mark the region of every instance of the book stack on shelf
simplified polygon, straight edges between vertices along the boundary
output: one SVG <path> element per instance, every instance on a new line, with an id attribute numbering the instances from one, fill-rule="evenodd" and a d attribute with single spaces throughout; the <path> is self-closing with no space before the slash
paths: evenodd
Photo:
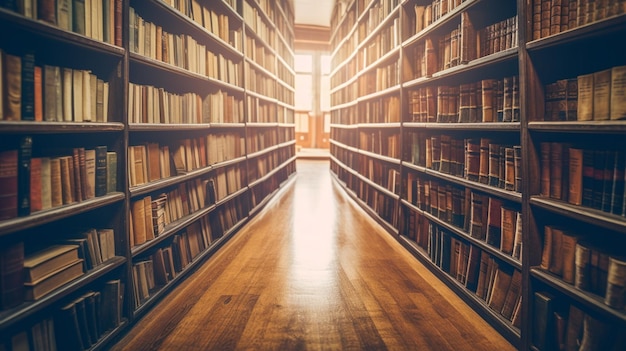
<path id="1" fill-rule="evenodd" d="M 356 0 L 336 5 L 331 22 L 332 71 L 331 76 L 331 171 L 336 181 L 398 240 L 519 349 L 539 350 L 618 349 L 625 347 L 620 332 L 626 325 L 623 302 L 626 231 L 624 192 L 624 68 L 626 57 L 614 54 L 614 43 L 623 43 L 626 26 L 624 1 L 535 0 L 531 1 L 419 0 L 396 3 L 383 0 Z M 398 42 L 379 56 L 381 42 L 375 40 L 396 25 Z M 401 154 L 390 153 L 383 145 L 394 145 L 397 137 Z M 399 184 L 399 191 L 390 190 L 390 182 Z M 392 9 L 382 15 L 376 8 Z"/>
<path id="2" fill-rule="evenodd" d="M 293 13 L 291 1 L 124 1 L 102 0 L 74 1 L 60 0 L 56 2 L 6 2 L 0 5 L 0 29 L 12 35 L 0 39 L 0 230 L 0 349 L 104 349 L 236 232 L 294 177 L 295 169 Z"/>

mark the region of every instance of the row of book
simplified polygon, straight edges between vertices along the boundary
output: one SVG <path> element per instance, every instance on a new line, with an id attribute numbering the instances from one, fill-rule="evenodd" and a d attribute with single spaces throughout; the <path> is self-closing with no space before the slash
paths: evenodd
<path id="1" fill-rule="evenodd" d="M 460 187 L 432 179 L 428 180 L 409 172 L 407 176 L 407 201 L 424 211 L 431 214 L 445 222 L 465 231 L 468 236 L 485 242 L 503 253 L 521 261 L 522 251 L 522 237 L 521 212 L 514 206 L 498 198 L 465 188 Z"/>
<path id="2" fill-rule="evenodd" d="M 269 123 L 276 122 L 277 116 L 276 112 L 277 110 L 276 104 L 273 102 L 265 100 L 249 95 L 245 98 L 247 99 L 246 110 L 247 121 L 255 123 Z"/>
<path id="3" fill-rule="evenodd" d="M 212 178 L 208 179 L 202 179 L 199 178 L 183 183 L 165 193 L 154 196 L 151 195 L 132 201 L 130 214 L 131 218 L 131 223 L 129 236 L 131 247 L 140 245 L 157 237 L 164 232 L 167 225 L 213 204 L 217 201 L 217 190 L 218 186 L 215 185 L 216 180 Z"/>
<path id="4" fill-rule="evenodd" d="M 47 65 L 36 65 L 34 53 L 15 55 L 0 50 L 0 114 L 0 120 L 11 121 L 91 122 L 107 122 L 109 114 L 109 98 L 110 92 L 109 83 L 99 78 L 89 70 L 83 70 Z"/>
<path id="5" fill-rule="evenodd" d="M 383 220 L 395 227 L 397 223 L 398 212 L 399 210 L 396 199 L 391 197 L 385 193 L 381 192 L 377 188 L 353 175 L 350 179 L 343 179 L 349 188 L 353 190 L 358 197 Z"/>
<path id="6" fill-rule="evenodd" d="M 244 177 L 245 173 L 241 171 L 241 167 L 236 165 L 234 166 L 219 168 L 214 172 L 212 182 L 214 190 L 215 198 L 214 202 L 218 202 L 230 195 L 240 190 L 245 185 L 245 181 Z"/>
<path id="7" fill-rule="evenodd" d="M 129 113 L 128 119 L 130 123 L 172 124 L 196 124 L 219 123 L 239 123 L 243 121 L 243 100 L 222 90 L 218 90 L 205 96 L 190 92 L 182 94 L 171 93 L 162 88 L 152 86 L 129 83 L 128 109 Z"/>
<path id="8" fill-rule="evenodd" d="M 200 1 L 196 0 L 177 1 L 173 0 L 165 0 L 169 5 L 179 10 L 179 11 L 192 19 L 201 26 L 224 41 L 228 43 L 234 48 L 241 51 L 242 47 L 241 42 L 241 30 L 239 30 L 230 24 L 230 16 L 216 12 L 216 9 L 203 5 Z M 235 8 L 234 3 L 230 5 L 234 10 Z M 184 2 L 191 3 L 186 5 L 180 3 L 186 3 Z"/>
<path id="9" fill-rule="evenodd" d="M 626 66 L 617 66 L 608 69 L 581 75 L 574 78 L 561 79 L 545 85 L 545 108 L 544 121 L 589 121 L 618 120 L 626 119 L 626 72 Z"/>
<path id="10" fill-rule="evenodd" d="M 535 291 L 532 307 L 532 325 L 531 336 L 534 347 L 539 350 L 622 350 L 626 344 L 626 335 L 619 328 L 619 324 L 611 324 L 607 320 L 592 312 L 588 312 L 580 308 L 575 303 L 569 304 L 557 295 L 547 291 Z"/>
<path id="11" fill-rule="evenodd" d="M 29 350 L 52 351 L 57 350 L 80 351 L 87 350 L 97 343 L 104 335 L 118 327 L 122 322 L 122 317 L 124 286 L 120 280 L 110 280 L 97 289 L 86 291 L 53 312 L 52 316 L 43 319 L 9 336 L 7 335 L 0 339 L 0 348 L 10 350 Z"/>
<path id="12" fill-rule="evenodd" d="M 391 51 L 396 48 L 401 44 L 401 39 L 399 33 L 400 27 L 399 22 L 399 18 L 394 18 L 393 22 L 384 28 L 380 30 L 376 36 L 370 39 L 368 44 L 363 47 L 363 50 L 358 51 L 357 56 L 358 67 L 362 69 L 366 68 Z M 361 22 L 360 27 L 366 25 L 366 22 Z M 392 72 L 397 72 L 397 69 Z"/>
<path id="13" fill-rule="evenodd" d="M 409 112 L 410 122 L 464 123 L 493 122 L 520 122 L 519 85 L 518 76 L 511 76 L 500 79 L 484 79 L 474 83 L 462 84 L 458 86 L 430 86 L 409 91 Z"/>
<path id="14" fill-rule="evenodd" d="M 371 152 L 392 158 L 399 159 L 400 157 L 400 135 L 396 132 L 386 132 L 382 130 L 359 131 L 359 141 L 358 145 L 359 149 Z M 349 143 L 345 143 L 348 145 L 353 145 Z"/>
<path id="15" fill-rule="evenodd" d="M 443 228 L 429 221 L 424 217 L 411 211 L 409 216 L 406 230 L 410 239 L 414 241 L 425 250 L 432 262 L 473 293 L 486 302 L 491 309 L 500 314 L 514 325 L 519 328 L 521 321 L 521 271 L 499 262 L 487 252 L 460 239 Z"/>
<path id="16" fill-rule="evenodd" d="M 260 128 L 254 133 L 247 135 L 247 153 L 253 153 L 259 151 L 278 144 L 278 134 L 277 130 L 273 128 L 267 129 L 262 129 Z M 289 140 L 287 137 L 285 140 Z"/>
<path id="17" fill-rule="evenodd" d="M 330 132 L 330 138 L 335 141 L 351 147 L 357 148 L 360 144 L 359 134 L 357 134 L 357 130 L 353 129 L 332 128 Z M 375 150 L 378 148 L 372 147 L 367 147 L 371 149 Z M 368 145 L 369 139 L 365 143 L 364 145 Z M 363 132 L 366 137 L 367 133 Z M 382 152 L 381 152 L 381 154 L 387 154 Z"/>
<path id="18" fill-rule="evenodd" d="M 411 152 L 412 163 L 437 171 L 511 191 L 519 192 L 521 188 L 521 147 L 517 145 L 504 145 L 493 141 L 489 138 L 472 138 L 458 139 L 448 135 L 435 135 L 428 137 L 415 133 L 413 137 Z"/>
<path id="19" fill-rule="evenodd" d="M 43 21 L 67 31 L 78 33 L 94 39 L 122 47 L 122 35 L 121 31 L 122 15 L 122 2 L 115 0 L 41 0 L 37 1 L 21 0 L 3 2 L 0 7 L 19 13 L 28 18 Z"/>
<path id="20" fill-rule="evenodd" d="M 277 81 L 275 98 L 279 101 L 291 106 L 295 105 L 295 93 L 293 89 L 296 86 L 293 84 L 286 86 L 280 82 Z"/>
<path id="21" fill-rule="evenodd" d="M 385 188 L 391 192 L 398 194 L 400 186 L 400 173 L 397 165 L 392 164 L 371 158 L 364 155 L 359 155 L 359 162 L 356 171 L 373 182 Z"/>
<path id="22" fill-rule="evenodd" d="M 376 27 L 385 20 L 390 13 L 396 8 L 401 1 L 397 0 L 382 0 L 379 1 L 368 9 L 368 12 L 364 20 L 359 23 L 358 33 L 360 42 L 361 42 L 366 38 L 368 34 L 373 32 Z"/>
<path id="23" fill-rule="evenodd" d="M 331 105 L 335 106 L 354 101 L 359 97 L 359 86 L 358 81 L 354 81 L 349 84 L 331 93 Z M 352 76 L 356 75 L 356 71 Z"/>
<path id="24" fill-rule="evenodd" d="M 19 305 L 25 301 L 39 300 L 63 285 L 81 276 L 86 272 L 99 266 L 115 256 L 115 235 L 112 229 L 92 229 L 82 231 L 76 236 L 64 239 L 54 239 L 49 246 L 32 250 L 26 253 L 25 242 L 19 242 L 9 245 L 2 250 L 2 264 L 0 268 L 0 276 L 3 283 L 0 287 L 0 309 L 8 309 Z"/>
<path id="25" fill-rule="evenodd" d="M 401 121 L 400 116 L 401 115 L 400 108 L 400 100 L 398 96 L 389 96 L 378 99 L 365 101 L 363 104 L 360 104 L 359 112 L 360 116 L 358 118 L 360 123 L 398 123 Z"/>
<path id="26" fill-rule="evenodd" d="M 535 40 L 569 30 L 614 16 L 626 13 L 626 2 L 621 0 L 609 1 L 604 0 L 596 1 L 572 0 L 532 0 L 532 39 Z"/>
<path id="27" fill-rule="evenodd" d="M 274 24 L 266 23 L 263 16 L 259 12 L 256 7 L 248 3 L 248 1 L 242 1 L 242 16 L 246 25 L 250 27 L 257 37 L 258 37 L 265 41 L 265 43 L 271 47 L 275 46 L 274 45 L 274 34 L 272 28 Z"/>
<path id="28" fill-rule="evenodd" d="M 255 93 L 263 95 L 269 98 L 277 98 L 277 83 L 275 77 L 266 75 L 264 72 L 254 68 L 255 67 L 246 62 L 245 68 L 246 78 L 245 84 L 247 88 Z"/>
<path id="29" fill-rule="evenodd" d="M 255 62 L 267 70 L 272 73 L 276 73 L 275 58 L 273 52 L 268 49 L 263 43 L 254 39 L 254 37 L 248 36 L 245 39 L 245 47 L 246 57 L 251 60 Z"/>
<path id="30" fill-rule="evenodd" d="M 335 109 L 331 111 L 331 123 L 335 124 L 339 124 L 350 125 L 358 124 L 359 116 L 357 112 L 357 108 L 356 105 L 354 105 L 340 109 Z"/>
<path id="31" fill-rule="evenodd" d="M 626 217 L 626 209 L 624 189 L 625 180 L 624 176 L 626 169 L 626 156 L 622 150 L 580 148 L 568 143 L 554 142 L 540 142 L 540 173 L 541 195 L 568 202 L 572 204 L 593 208 L 609 213 Z"/>
<path id="32" fill-rule="evenodd" d="M 577 288 L 594 294 L 600 297 L 606 305 L 619 310 L 624 310 L 626 303 L 623 292 L 626 285 L 626 261 L 623 256 L 614 253 L 614 249 L 610 247 L 595 246 L 582 236 L 558 226 L 546 225 L 544 229 L 544 239 L 540 267 L 545 270 L 558 276 L 565 282 L 573 285 Z"/>
<path id="33" fill-rule="evenodd" d="M 418 33 L 440 18 L 453 10 L 466 0 L 433 0 L 427 4 L 414 4 L 415 22 L 413 26 L 415 28 L 414 33 Z"/>
<path id="34" fill-rule="evenodd" d="M 98 146 L 94 149 L 74 148 L 62 156 L 44 157 L 33 157 L 32 152 L 33 139 L 29 137 L 23 137 L 19 150 L 9 150 L 0 152 L 0 166 L 2 170 L 0 192 L 0 220 L 5 220 L 17 217 L 23 217 L 35 212 L 54 208 L 99 197 L 115 191 L 117 187 L 117 153 L 107 150 L 106 146 Z"/>

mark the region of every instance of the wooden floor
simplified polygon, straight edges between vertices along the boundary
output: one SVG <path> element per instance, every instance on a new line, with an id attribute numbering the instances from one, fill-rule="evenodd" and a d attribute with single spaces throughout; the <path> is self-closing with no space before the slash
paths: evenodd
<path id="1" fill-rule="evenodd" d="M 166 297 L 133 328 L 113 349 L 118 350 L 397 350 L 510 350 L 514 348 L 371 219 L 330 179 L 328 161 L 298 160 L 296 182 L 282 193 L 199 269 Z"/>

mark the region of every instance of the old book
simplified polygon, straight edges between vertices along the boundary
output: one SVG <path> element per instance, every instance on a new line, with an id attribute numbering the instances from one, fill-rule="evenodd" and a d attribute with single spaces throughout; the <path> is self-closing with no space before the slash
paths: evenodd
<path id="1" fill-rule="evenodd" d="M 515 189 L 516 178 L 515 167 L 515 151 L 513 147 L 506 147 L 505 150 L 505 189 L 507 190 L 514 191 Z"/>
<path id="2" fill-rule="evenodd" d="M 614 335 L 614 328 L 607 321 L 597 318 L 590 314 L 585 314 L 583 321 L 583 328 L 582 337 L 580 343 L 580 351 L 599 350 L 606 350 L 611 349 L 612 335 Z"/>
<path id="3" fill-rule="evenodd" d="M 481 95 L 482 117 L 482 122 L 495 122 L 496 118 L 494 110 L 495 100 L 495 92 L 494 90 L 497 86 L 497 81 L 494 79 L 483 79 L 480 84 L 481 84 Z"/>
<path id="4" fill-rule="evenodd" d="M 62 80 L 63 102 L 63 121 L 68 122 L 74 121 L 73 101 L 72 97 L 73 89 L 73 70 L 69 68 L 62 68 Z"/>
<path id="5" fill-rule="evenodd" d="M 83 181 L 85 185 L 84 190 L 85 188 L 84 199 L 90 199 L 95 197 L 96 187 L 96 149 L 88 149 L 84 151 L 85 167 L 85 178 Z"/>
<path id="6" fill-rule="evenodd" d="M 551 226 L 546 225 L 544 228 L 543 246 L 542 253 L 542 257 L 540 267 L 545 270 L 549 270 L 553 258 L 552 255 L 553 250 L 552 248 L 553 242 L 552 238 L 553 234 Z"/>
<path id="7" fill-rule="evenodd" d="M 107 193 L 116 192 L 117 190 L 117 153 L 114 151 L 107 151 L 106 157 L 107 167 L 107 181 L 106 183 Z"/>
<path id="8" fill-rule="evenodd" d="M 47 157 L 43 157 L 41 160 L 41 200 L 42 210 L 46 210 L 52 208 L 52 180 L 51 163 L 51 159 Z"/>
<path id="9" fill-rule="evenodd" d="M 611 256 L 609 259 L 608 274 L 606 291 L 606 295 L 604 301 L 605 304 L 617 310 L 623 310 L 626 304 L 626 260 Z"/>
<path id="10" fill-rule="evenodd" d="M 570 284 L 574 284 L 575 280 L 575 274 L 576 268 L 575 261 L 576 249 L 578 237 L 570 233 L 564 232 L 561 239 L 561 248 L 560 250 L 563 261 L 562 266 L 562 280 Z"/>
<path id="11" fill-rule="evenodd" d="M 94 150 L 95 162 L 94 189 L 94 196 L 98 197 L 103 196 L 107 194 L 107 145 L 102 145 L 100 146 L 96 146 Z"/>
<path id="12" fill-rule="evenodd" d="M 21 120 L 22 105 L 22 60 L 20 56 L 4 53 L 3 55 L 4 94 L 3 98 L 4 104 L 3 119 L 9 121 L 17 121 Z"/>
<path id="13" fill-rule="evenodd" d="M 562 199 L 563 197 L 562 190 L 563 192 L 563 172 L 563 144 L 558 142 L 552 142 L 550 145 L 550 197 L 557 199 Z"/>
<path id="14" fill-rule="evenodd" d="M 134 238 L 133 242 L 135 246 L 140 245 L 146 242 L 146 225 L 145 214 L 146 212 L 144 208 L 145 204 L 143 199 L 140 199 L 133 202 L 131 207 L 132 217 L 132 223 Z"/>
<path id="15" fill-rule="evenodd" d="M 466 277 L 465 285 L 467 289 L 473 292 L 477 291 L 477 286 L 480 272 L 481 264 L 481 256 L 482 250 L 474 245 L 469 245 L 469 256 L 467 264 Z"/>
<path id="16" fill-rule="evenodd" d="M 143 198 L 144 204 L 144 209 L 145 213 L 144 215 L 146 235 L 146 241 L 148 241 L 154 239 L 155 237 L 154 227 L 152 223 L 152 198 L 151 196 L 147 196 Z"/>
<path id="17" fill-rule="evenodd" d="M 83 178 L 86 174 L 86 169 L 83 170 L 84 162 L 84 148 L 73 148 L 73 153 L 71 157 L 73 164 L 73 180 L 71 180 L 72 185 L 73 189 L 73 196 L 74 200 L 79 202 L 85 199 L 84 197 L 85 185 L 85 179 Z M 81 153 L 83 161 L 81 163 Z"/>
<path id="18" fill-rule="evenodd" d="M 522 182 L 522 151 L 520 145 L 513 146 L 514 162 L 514 173 L 515 181 L 513 190 L 517 192 L 521 192 Z"/>
<path id="19" fill-rule="evenodd" d="M 479 169 L 479 182 L 485 184 L 489 184 L 489 152 L 490 148 L 491 140 L 487 138 L 480 138 Z"/>
<path id="20" fill-rule="evenodd" d="M 494 247 L 499 248 L 501 244 L 503 227 L 502 226 L 502 211 L 501 211 L 503 203 L 499 198 L 484 196 L 483 199 L 484 206 L 482 211 L 487 211 L 487 216 L 486 220 L 487 226 L 485 234 L 481 239 L 484 239 L 490 245 Z M 485 218 L 483 213 L 483 219 Z"/>
<path id="21" fill-rule="evenodd" d="M 505 207 L 501 207 L 501 239 L 499 248 L 503 252 L 509 255 L 512 255 L 514 246 L 515 229 L 516 217 L 516 211 L 510 208 Z"/>
<path id="22" fill-rule="evenodd" d="M 4 244 L 0 250 L 0 310 L 4 310 L 19 305 L 24 300 L 23 279 L 24 245 L 22 241 Z"/>
<path id="23" fill-rule="evenodd" d="M 30 191 L 30 211 L 33 212 L 42 211 L 42 194 L 41 190 L 42 186 L 42 159 L 38 157 L 33 157 L 30 161 L 30 183 L 29 187 Z"/>
<path id="24" fill-rule="evenodd" d="M 552 235 L 551 258 L 550 262 L 549 271 L 558 276 L 562 276 L 563 270 L 564 259 L 563 254 L 563 239 L 564 233 L 562 229 L 557 227 L 551 227 Z"/>
<path id="25" fill-rule="evenodd" d="M 577 107 L 578 109 L 578 82 L 577 78 L 572 79 L 567 79 L 567 91 L 566 96 L 567 100 L 566 105 L 567 109 L 566 116 L 566 121 L 576 121 L 578 118 Z"/>
<path id="26" fill-rule="evenodd" d="M 596 209 L 602 209 L 604 192 L 605 174 L 609 152 L 608 150 L 595 150 L 593 158 L 593 200 L 590 206 Z"/>
<path id="27" fill-rule="evenodd" d="M 62 197 L 62 201 L 64 205 L 73 203 L 78 200 L 74 196 L 74 177 L 73 156 L 63 156 L 59 158 L 60 162 L 60 172 L 62 188 L 61 189 Z"/>
<path id="28" fill-rule="evenodd" d="M 34 81 L 35 57 L 33 53 L 27 53 L 22 56 L 21 73 L 21 119 L 30 121 L 35 120 L 35 106 L 34 108 L 35 90 Z"/>
<path id="29" fill-rule="evenodd" d="M 593 120 L 608 120 L 610 116 L 610 106 L 611 94 L 610 90 L 611 86 L 611 69 L 604 70 L 593 73 Z"/>
<path id="30" fill-rule="evenodd" d="M 540 350 L 552 350 L 557 349 L 557 343 L 554 319 L 554 297 L 550 294 L 546 292 L 540 292 L 538 291 L 534 293 L 533 306 L 532 342 L 535 347 Z"/>
<path id="31" fill-rule="evenodd" d="M 591 249 L 588 243 L 578 241 L 576 244 L 575 253 L 575 261 L 574 284 L 578 289 L 589 291 L 590 289 L 590 282 L 591 268 L 590 264 L 591 256 Z"/>
<path id="32" fill-rule="evenodd" d="M 100 79 L 95 79 L 96 85 L 95 100 L 95 122 L 105 122 L 104 111 L 104 81 Z"/>
<path id="33" fill-rule="evenodd" d="M 582 199 L 581 206 L 591 207 L 593 206 L 594 196 L 594 168 L 595 154 L 594 150 L 588 149 L 583 149 L 583 159 L 582 182 Z"/>
<path id="34" fill-rule="evenodd" d="M 502 311 L 512 278 L 513 272 L 504 269 L 504 267 L 498 267 L 495 274 L 493 282 L 492 290 L 490 298 L 488 302 L 489 307 L 498 312 Z"/>
<path id="35" fill-rule="evenodd" d="M 51 195 L 51 207 L 57 207 L 63 205 L 63 179 L 61 173 L 61 160 L 60 156 L 55 158 L 51 158 L 50 161 Z"/>
<path id="36" fill-rule="evenodd" d="M 488 199 L 480 194 L 475 192 L 471 192 L 470 224 L 469 231 L 470 236 L 479 239 L 483 240 L 483 227 L 484 223 L 482 222 L 483 216 L 483 211 L 486 211 L 488 208 L 488 203 L 484 202 Z"/>
<path id="37" fill-rule="evenodd" d="M 579 148 L 569 148 L 569 190 L 568 199 L 569 203 L 576 205 L 581 205 L 583 196 L 583 150 Z"/>
<path id="38" fill-rule="evenodd" d="M 615 169 L 617 152 L 614 150 L 606 150 L 606 159 L 603 174 L 603 187 L 602 192 L 601 205 L 600 209 L 606 212 L 611 212 L 612 202 L 613 187 L 614 181 L 613 176 Z"/>
<path id="39" fill-rule="evenodd" d="M 569 312 L 567 324 L 565 348 L 568 351 L 579 350 L 580 345 L 582 337 L 583 329 L 583 322 L 585 313 L 581 310 L 575 305 L 571 304 L 569 308 Z"/>
<path id="40" fill-rule="evenodd" d="M 40 66 L 35 66 L 34 69 L 34 121 L 43 121 L 43 68 Z M 3 105 L 0 97 L 0 109 L 1 111 Z M 2 120 L 2 112 L 0 112 L 0 120 Z M 0 96 L 2 95 L 2 88 L 0 88 Z M 1 78 L 1 72 L 0 75 L 0 81 L 2 81 Z M 0 60 L 0 67 L 1 65 L 1 58 Z"/>
<path id="41" fill-rule="evenodd" d="M 466 167 L 466 179 L 473 181 L 478 181 L 479 177 L 480 163 L 480 139 L 465 139 L 466 147 L 465 146 L 466 153 L 466 159 L 465 163 Z"/>
<path id="42" fill-rule="evenodd" d="M 80 333 L 81 333 L 77 316 L 75 303 L 72 302 L 65 305 L 58 310 L 54 317 L 55 330 L 57 342 L 57 346 L 59 350 L 74 350 L 72 351 L 84 350 L 87 348 L 83 344 Z"/>
<path id="43" fill-rule="evenodd" d="M 614 168 L 612 178 L 613 183 L 611 193 L 611 203 L 609 212 L 616 214 L 621 214 L 623 211 L 625 185 L 626 158 L 626 154 L 621 150 L 617 150 L 615 153 L 615 157 Z"/>
<path id="44" fill-rule="evenodd" d="M 85 118 L 84 117 L 84 109 L 83 84 L 83 71 L 79 70 L 73 70 L 72 73 L 73 80 L 72 81 L 72 90 L 73 114 L 73 120 L 76 122 L 83 122 Z"/>
<path id="45" fill-rule="evenodd" d="M 72 31 L 72 22 L 73 18 L 72 7 L 72 0 L 57 0 L 56 13 L 57 22 L 57 26 L 62 29 L 69 31 Z"/>
<path id="46" fill-rule="evenodd" d="M 160 152 L 158 143 L 147 143 L 145 147 L 146 147 L 147 151 L 147 167 L 148 181 L 152 182 L 160 179 L 161 177 Z"/>
<path id="47" fill-rule="evenodd" d="M 38 280 L 31 282 L 24 282 L 25 294 L 25 300 L 37 300 L 54 290 L 76 278 L 80 277 L 83 273 L 83 267 L 82 260 L 79 259 L 72 263 Z"/>
<path id="48" fill-rule="evenodd" d="M 512 316 L 518 300 L 521 298 L 521 294 L 522 276 L 521 271 L 514 269 L 511 280 L 504 302 L 503 306 L 501 312 L 500 310 L 501 315 L 510 320 Z"/>
<path id="49" fill-rule="evenodd" d="M 611 69 L 610 96 L 610 120 L 617 120 L 626 119 L 626 66 L 616 66 Z"/>
<path id="50" fill-rule="evenodd" d="M 78 260 L 78 246 L 72 245 L 53 245 L 30 255 L 24 258 L 24 281 L 28 283 L 32 283 Z"/>
<path id="51" fill-rule="evenodd" d="M 31 163 L 33 144 L 33 139 L 29 136 L 20 137 L 18 153 L 17 189 L 18 193 L 18 211 L 17 215 L 21 217 L 30 215 L 31 210 L 30 201 L 30 185 Z"/>
<path id="52" fill-rule="evenodd" d="M 91 347 L 94 343 L 89 332 L 88 327 L 88 320 L 87 316 L 85 298 L 82 296 L 80 296 L 73 301 L 75 305 L 78 322 L 81 337 L 83 345 L 87 345 L 87 349 Z"/>
<path id="53" fill-rule="evenodd" d="M 95 111 L 92 111 L 92 95 L 91 80 L 95 79 L 89 71 L 85 70 L 81 71 L 82 75 L 82 95 L 83 121 L 87 122 L 95 120 L 94 115 Z M 86 5 L 90 3 L 90 1 L 86 1 Z M 89 18 L 88 16 L 85 18 Z M 95 95 L 93 98 L 95 99 Z"/>
<path id="54" fill-rule="evenodd" d="M 579 121 L 589 121 L 594 119 L 594 75 L 592 72 L 591 74 L 578 75 L 578 97 L 577 116 Z"/>
<path id="55" fill-rule="evenodd" d="M 541 142 L 540 145 L 540 195 L 548 197 L 549 195 L 550 197 L 551 181 L 551 145 L 553 145 L 549 142 Z"/>

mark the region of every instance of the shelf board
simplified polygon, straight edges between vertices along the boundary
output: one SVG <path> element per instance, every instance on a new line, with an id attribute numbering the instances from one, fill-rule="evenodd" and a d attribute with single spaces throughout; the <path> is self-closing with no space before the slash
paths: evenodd
<path id="1" fill-rule="evenodd" d="M 372 152 L 360 149 L 358 151 L 359 154 L 364 155 L 368 157 L 373 158 L 389 163 L 397 165 L 401 165 L 401 160 L 399 159 L 390 157 Z"/>
<path id="2" fill-rule="evenodd" d="M 248 122 L 247 121 L 246 126 L 250 127 L 261 128 L 274 128 L 278 126 L 278 123 L 276 122 Z"/>
<path id="3" fill-rule="evenodd" d="M 246 156 L 241 156 L 233 159 L 222 161 L 208 166 L 211 167 L 213 171 L 214 170 L 225 167 L 242 162 L 246 160 Z"/>
<path id="4" fill-rule="evenodd" d="M 626 14 L 621 14 L 580 26 L 543 38 L 526 43 L 526 49 L 531 53 L 548 48 L 562 46 L 567 44 L 585 39 L 601 38 L 608 33 L 622 31 L 626 30 Z"/>
<path id="5" fill-rule="evenodd" d="M 266 154 L 276 150 L 278 149 L 278 146 L 277 145 L 273 145 L 254 152 L 250 152 L 247 154 L 247 158 L 250 159 L 258 157 Z"/>
<path id="6" fill-rule="evenodd" d="M 173 176 L 168 178 L 158 180 L 144 184 L 132 187 L 131 186 L 129 191 L 131 198 L 147 194 L 156 191 L 161 190 L 167 187 L 182 183 L 211 172 L 215 168 L 208 166 L 203 168 L 191 171 L 185 174 Z"/>
<path id="7" fill-rule="evenodd" d="M 167 132 L 174 131 L 196 131 L 209 129 L 212 126 L 209 124 L 176 124 L 154 123 L 129 123 L 129 132 Z"/>
<path id="8" fill-rule="evenodd" d="M 272 103 L 274 103 L 278 100 L 277 99 L 270 97 L 267 96 L 260 93 L 256 92 L 252 90 L 247 89 L 245 90 L 247 95 Z"/>
<path id="9" fill-rule="evenodd" d="M 0 121 L 0 134 L 12 134 L 16 133 L 27 134 L 36 134 L 83 133 L 85 133 L 119 132 L 124 130 L 124 124 L 117 122 L 104 123 L 96 122 L 59 122 L 27 121 Z"/>
<path id="10" fill-rule="evenodd" d="M 356 176 L 362 181 L 366 183 L 370 186 L 376 189 L 378 192 L 383 194 L 395 200 L 399 200 L 400 198 L 401 197 L 388 189 L 376 183 L 365 176 L 355 171 L 354 174 Z"/>
<path id="11" fill-rule="evenodd" d="M 449 77 L 461 73 L 473 71 L 479 68 L 489 66 L 501 62 L 517 60 L 518 58 L 518 47 L 514 47 L 509 49 L 491 54 L 471 61 L 465 64 L 461 64 L 435 73 L 433 74 L 431 79 L 439 79 Z"/>
<path id="12" fill-rule="evenodd" d="M 488 131 L 518 132 L 520 131 L 520 122 L 503 122 L 457 123 L 435 123 L 413 122 L 403 122 L 402 127 L 421 129 L 448 130 L 465 130 Z"/>
<path id="13" fill-rule="evenodd" d="M 291 162 L 296 160 L 298 158 L 295 156 L 293 156 L 287 160 L 280 165 L 269 172 L 263 176 L 249 183 L 249 188 L 251 188 L 259 184 L 273 176 L 276 173 L 281 169 Z"/>
<path id="14" fill-rule="evenodd" d="M 626 121 L 622 120 L 615 120 L 613 121 L 570 121 L 548 122 L 528 122 L 528 129 L 532 131 L 564 133 L 622 133 L 626 132 Z"/>
<path id="15" fill-rule="evenodd" d="M 563 281 L 557 276 L 538 268 L 531 268 L 530 271 L 531 276 L 554 288 L 583 304 L 587 307 L 589 307 L 598 312 L 609 316 L 620 323 L 626 323 L 626 312 L 614 309 L 604 304 L 603 299 L 599 296 L 579 289 L 574 286 Z"/>
<path id="16" fill-rule="evenodd" d="M 389 123 L 360 123 L 357 125 L 359 129 L 371 128 L 376 129 L 389 129 L 398 128 L 402 127 L 400 122 L 391 122 Z"/>
<path id="17" fill-rule="evenodd" d="M 246 124 L 242 122 L 240 123 L 210 123 L 210 127 L 212 128 L 221 129 L 233 129 L 237 128 L 237 129 L 241 128 L 245 128 Z"/>
<path id="18" fill-rule="evenodd" d="M 18 217 L 0 222 L 0 237 L 4 235 L 49 223 L 73 216 L 106 206 L 121 201 L 125 198 L 125 194 L 120 192 L 115 192 L 99 197 L 97 197 L 84 201 L 57 207 L 46 210 L 35 212 L 28 216 L 24 217 Z"/>
<path id="19" fill-rule="evenodd" d="M 97 267 L 96 267 L 77 278 L 47 294 L 41 298 L 35 301 L 25 301 L 20 305 L 5 311 L 0 312 L 0 330 L 4 330 L 9 327 L 23 321 L 51 305 L 64 298 L 69 294 L 81 288 L 126 263 L 126 257 L 115 256 Z"/>
<path id="20" fill-rule="evenodd" d="M 345 149 L 354 153 L 359 153 L 359 152 L 358 148 L 350 146 L 332 139 L 331 138 L 330 143 L 335 145 L 338 147 Z"/>
<path id="21" fill-rule="evenodd" d="M 275 81 L 279 79 L 277 77 L 275 74 L 265 67 L 247 57 L 246 56 L 245 60 L 250 66 L 254 66 L 250 68 L 255 70 L 255 72 L 259 72 L 263 74 L 268 78 Z"/>
<path id="22" fill-rule="evenodd" d="M 531 196 L 530 200 L 530 204 L 559 214 L 563 216 L 617 232 L 626 234 L 626 218 L 624 217 L 588 207 L 579 206 L 570 204 L 564 201 L 538 196 Z"/>
<path id="23" fill-rule="evenodd" d="M 358 124 L 348 124 L 350 125 L 342 124 L 333 123 L 329 125 L 331 128 L 346 129 L 356 129 L 359 127 Z"/>
<path id="24" fill-rule="evenodd" d="M 398 84 L 398 85 L 393 86 L 373 93 L 362 96 L 357 99 L 358 102 L 361 102 L 377 98 L 379 98 L 385 95 L 396 93 L 401 93 L 401 90 L 402 86 Z"/>

